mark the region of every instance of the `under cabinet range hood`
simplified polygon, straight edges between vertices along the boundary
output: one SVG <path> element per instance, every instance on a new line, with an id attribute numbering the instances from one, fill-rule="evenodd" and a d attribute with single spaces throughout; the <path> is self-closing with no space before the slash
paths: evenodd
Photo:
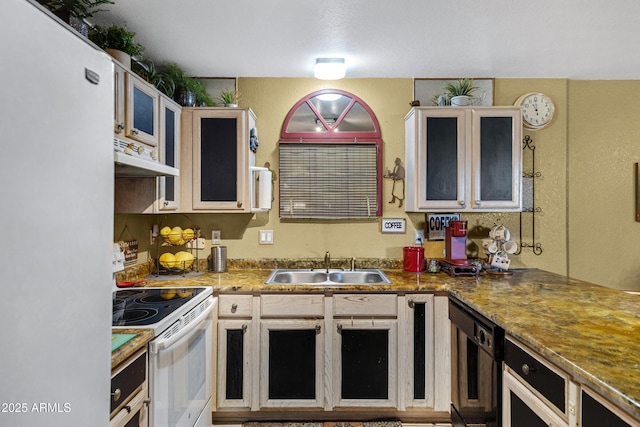
<path id="1" fill-rule="evenodd" d="M 137 146 L 115 138 L 114 141 L 114 151 L 115 173 L 115 177 L 148 177 L 171 176 L 179 176 L 179 169 L 168 165 L 161 164 L 157 159 L 157 153 L 151 148 L 143 145 Z"/>

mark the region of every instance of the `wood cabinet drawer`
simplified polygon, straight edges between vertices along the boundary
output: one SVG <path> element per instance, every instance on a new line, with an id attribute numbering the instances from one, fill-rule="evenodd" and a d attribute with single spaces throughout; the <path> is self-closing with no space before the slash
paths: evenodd
<path id="1" fill-rule="evenodd" d="M 553 405 L 562 413 L 566 415 L 566 408 L 568 384 L 568 380 L 567 376 L 555 370 L 532 355 L 522 347 L 507 338 L 505 345 L 505 362 L 519 377 Z"/>
<path id="2" fill-rule="evenodd" d="M 363 316 L 368 317 L 372 316 L 379 317 L 397 317 L 397 295 L 385 294 L 344 294 L 344 295 L 334 295 L 334 316 Z"/>
<path id="3" fill-rule="evenodd" d="M 324 295 L 261 295 L 261 316 L 264 317 L 324 317 Z"/>
<path id="4" fill-rule="evenodd" d="M 252 317 L 253 307 L 253 295 L 220 295 L 219 300 L 219 317 Z"/>
<path id="5" fill-rule="evenodd" d="M 132 399 L 141 388 L 142 390 L 145 386 L 147 370 L 147 356 L 145 351 L 133 356 L 125 362 L 125 366 L 118 368 L 112 373 L 111 384 L 111 390 L 110 411 L 112 417 Z"/>

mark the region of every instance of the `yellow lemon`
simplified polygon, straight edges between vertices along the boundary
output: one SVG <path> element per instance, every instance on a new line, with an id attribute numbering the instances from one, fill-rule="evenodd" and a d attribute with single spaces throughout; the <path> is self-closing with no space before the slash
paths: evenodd
<path id="1" fill-rule="evenodd" d="M 182 238 L 182 228 L 178 226 L 174 226 L 169 235 L 169 239 L 170 243 L 175 244 L 179 244 Z"/>
<path id="2" fill-rule="evenodd" d="M 186 269 L 190 267 L 193 263 L 194 259 L 194 256 L 190 253 L 185 251 L 181 251 L 175 254 L 176 267 L 182 269 Z"/>
<path id="3" fill-rule="evenodd" d="M 176 290 L 174 289 L 168 289 L 164 290 L 161 290 L 160 292 L 160 296 L 165 299 L 171 299 L 175 297 L 176 295 Z"/>
<path id="4" fill-rule="evenodd" d="M 195 233 L 193 229 L 189 228 L 187 228 L 183 230 L 182 235 L 182 239 L 186 241 L 188 241 L 194 238 L 195 237 Z"/>
<path id="5" fill-rule="evenodd" d="M 166 252 L 168 253 L 163 253 L 159 258 L 160 265 L 164 267 L 165 268 L 174 268 L 176 264 L 176 260 L 175 256 L 171 253 Z"/>
<path id="6" fill-rule="evenodd" d="M 186 288 L 181 288 L 183 289 L 178 289 L 177 294 L 178 296 L 182 298 L 189 297 L 193 294 L 193 291 Z"/>
<path id="7" fill-rule="evenodd" d="M 165 242 L 170 243 L 169 236 L 171 234 L 172 228 L 168 226 L 164 226 L 160 231 L 160 235 L 163 239 Z"/>

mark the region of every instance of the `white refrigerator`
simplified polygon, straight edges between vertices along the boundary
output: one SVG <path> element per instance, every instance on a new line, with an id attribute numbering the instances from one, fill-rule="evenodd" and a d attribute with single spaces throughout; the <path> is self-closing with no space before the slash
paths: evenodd
<path id="1" fill-rule="evenodd" d="M 109 57 L 61 25 L 28 0 L 3 0 L 0 20 L 0 196 L 0 426 L 63 426 L 67 427 L 108 426 L 109 407 L 113 218 L 113 68 Z"/>

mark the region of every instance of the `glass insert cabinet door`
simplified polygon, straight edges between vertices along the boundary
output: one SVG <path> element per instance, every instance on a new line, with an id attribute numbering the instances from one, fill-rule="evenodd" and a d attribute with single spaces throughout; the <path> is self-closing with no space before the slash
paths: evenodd
<path id="1" fill-rule="evenodd" d="M 251 336 L 252 324 L 251 319 L 219 319 L 218 324 L 218 361 L 217 404 L 218 408 L 249 408 L 251 404 L 251 380 L 252 370 Z"/>
<path id="2" fill-rule="evenodd" d="M 193 194 L 192 206 L 194 210 L 229 210 L 242 211 L 251 208 L 246 202 L 248 194 L 246 187 L 249 172 L 246 165 L 248 156 L 248 126 L 255 127 L 255 118 L 250 111 L 230 108 L 219 108 L 215 109 L 194 109 L 193 116 Z"/>
<path id="3" fill-rule="evenodd" d="M 465 209 L 468 199 L 467 172 L 469 168 L 468 162 L 466 114 L 465 110 L 454 110 L 435 109 L 427 111 L 421 118 L 420 123 L 418 154 L 418 208 Z"/>
<path id="4" fill-rule="evenodd" d="M 159 92 L 145 82 L 130 73 L 126 73 L 126 108 L 125 135 L 130 138 L 154 147 L 158 147 L 159 135 Z"/>
<path id="5" fill-rule="evenodd" d="M 261 319 L 261 346 L 260 353 L 262 369 L 260 375 L 260 407 L 306 407 L 321 408 L 324 403 L 324 385 L 323 381 L 324 353 L 324 323 L 323 319 L 305 320 L 300 319 L 292 320 Z"/>
<path id="6" fill-rule="evenodd" d="M 333 334 L 334 373 L 333 377 L 334 407 L 360 406 L 383 407 L 395 407 L 397 400 L 397 319 L 377 319 L 363 320 L 347 320 L 335 322 Z"/>
<path id="7" fill-rule="evenodd" d="M 180 106 L 161 95 L 160 100 L 160 121 L 162 126 L 160 135 L 159 154 L 159 161 L 163 164 L 178 168 L 180 167 L 180 120 L 181 110 Z M 180 177 L 159 177 L 157 187 L 157 202 L 159 211 L 176 211 L 179 207 L 180 183 Z"/>

